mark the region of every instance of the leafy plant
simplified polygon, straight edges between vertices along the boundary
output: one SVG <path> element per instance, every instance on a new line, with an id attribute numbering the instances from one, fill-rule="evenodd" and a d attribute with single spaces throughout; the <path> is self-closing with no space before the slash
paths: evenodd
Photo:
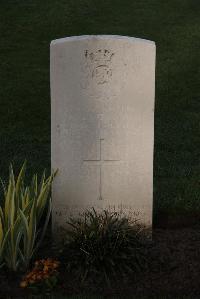
<path id="1" fill-rule="evenodd" d="M 3 265 L 3 257 L 5 246 L 6 241 L 8 236 L 8 230 L 5 234 L 4 232 L 1 219 L 0 217 L 0 269 Z"/>
<path id="2" fill-rule="evenodd" d="M 77 219 L 70 218 L 69 227 L 66 231 L 66 236 L 63 247 L 60 252 L 60 259 L 63 260 L 67 270 L 71 271 L 75 269 L 76 275 L 80 275 L 81 280 L 83 281 L 90 275 L 91 276 L 97 275 L 100 277 L 104 277 L 109 284 L 110 282 L 110 278 L 121 275 L 121 277 L 125 276 L 125 273 L 132 273 L 141 270 L 145 264 L 146 259 L 145 252 L 145 242 L 146 238 L 145 231 L 136 221 L 132 224 L 124 217 L 119 218 L 119 214 L 106 211 L 98 214 L 94 208 L 92 211 L 88 211 L 81 217 Z"/>
<path id="3" fill-rule="evenodd" d="M 37 174 L 34 173 L 30 186 L 25 186 L 25 182 L 26 161 L 22 167 L 17 178 L 15 179 L 12 165 L 10 165 L 8 187 L 3 182 L 4 196 L 0 210 L 0 261 L 4 262 L 8 268 L 14 271 L 27 268 L 33 256 L 37 250 L 45 234 L 49 220 L 51 211 L 51 203 L 50 192 L 51 186 L 55 173 L 46 178 L 45 170 L 39 183 L 38 182 Z M 42 230 L 40 230 L 40 223 L 42 216 L 45 216 L 45 221 Z"/>

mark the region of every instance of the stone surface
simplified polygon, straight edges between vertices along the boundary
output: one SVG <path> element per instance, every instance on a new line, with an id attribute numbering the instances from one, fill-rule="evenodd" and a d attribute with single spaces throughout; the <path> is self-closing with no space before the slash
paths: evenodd
<path id="1" fill-rule="evenodd" d="M 52 168 L 59 170 L 53 185 L 52 195 L 53 199 L 53 226 L 55 230 L 64 225 L 70 215 L 74 216 L 93 206 L 96 210 L 107 209 L 124 213 L 129 217 L 136 218 L 142 223 L 148 226 L 152 224 L 153 178 L 154 111 L 155 67 L 155 44 L 151 41 L 136 38 L 117 36 L 81 36 L 58 39 L 51 42 L 51 150 Z"/>

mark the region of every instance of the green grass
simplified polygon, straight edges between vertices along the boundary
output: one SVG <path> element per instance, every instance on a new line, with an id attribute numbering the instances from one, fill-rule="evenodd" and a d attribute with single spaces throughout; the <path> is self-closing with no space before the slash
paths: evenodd
<path id="1" fill-rule="evenodd" d="M 146 297 L 138 296 L 134 296 L 127 295 L 115 296 L 109 295 L 109 297 L 107 296 L 95 296 L 79 295 L 71 296 L 67 296 L 51 295 L 53 296 L 41 297 L 31 297 L 26 299 L 102 299 L 106 298 L 117 299 L 199 299 L 200 297 L 198 296 L 172 296 L 168 295 L 164 296 L 144 296 Z"/>
<path id="2" fill-rule="evenodd" d="M 50 97 L 49 74 L 49 45 L 51 40 L 71 35 L 94 34 L 115 34 L 139 37 L 156 41 L 157 48 L 156 87 L 155 134 L 154 183 L 154 211 L 164 210 L 173 211 L 200 210 L 200 188 L 199 184 L 200 176 L 199 151 L 200 141 L 200 80 L 200 20 L 199 15 L 200 1 L 195 0 L 63 0 L 1 0 L 0 9 L 1 13 L 0 24 L 0 103 L 1 110 L 0 125 L 0 174 L 3 178 L 7 177 L 8 164 L 12 161 L 18 169 L 25 158 L 29 161 L 29 169 L 31 174 L 35 171 L 41 172 L 43 167 L 50 169 Z"/>

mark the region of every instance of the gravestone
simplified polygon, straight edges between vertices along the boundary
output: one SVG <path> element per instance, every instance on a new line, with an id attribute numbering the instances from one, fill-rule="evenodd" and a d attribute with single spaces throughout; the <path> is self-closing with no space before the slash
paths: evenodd
<path id="1" fill-rule="evenodd" d="M 136 219 L 147 226 L 151 227 L 152 221 L 153 179 L 154 112 L 155 64 L 155 46 L 154 42 L 137 38 L 118 36 L 81 36 L 58 39 L 51 42 L 51 160 L 53 169 L 58 169 L 58 173 L 54 181 L 52 190 L 53 204 L 53 227 L 55 231 L 64 226 L 70 216 L 76 216 L 83 212 L 87 209 L 93 207 L 98 211 L 105 209 L 111 211 L 120 212 L 130 218 Z"/>

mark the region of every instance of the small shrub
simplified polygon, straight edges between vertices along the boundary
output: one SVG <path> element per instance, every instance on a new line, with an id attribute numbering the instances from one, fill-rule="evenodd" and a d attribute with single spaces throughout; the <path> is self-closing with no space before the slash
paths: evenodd
<path id="1" fill-rule="evenodd" d="M 59 263 L 57 260 L 51 259 L 50 258 L 45 260 L 46 259 L 40 260 L 35 262 L 35 265 L 32 271 L 27 274 L 26 275 L 21 282 L 20 285 L 21 288 L 27 288 L 31 289 L 34 293 L 42 292 L 47 293 L 54 289 L 57 284 L 59 272 L 58 273 Z"/>
<path id="2" fill-rule="evenodd" d="M 87 211 L 83 216 L 78 219 L 70 219 L 69 223 L 70 228 L 66 230 L 66 236 L 63 247 L 60 252 L 60 258 L 65 265 L 68 271 L 75 271 L 76 274 L 83 282 L 88 276 L 93 277 L 104 277 L 109 284 L 110 282 L 110 278 L 119 276 L 126 277 L 125 273 L 132 273 L 141 270 L 145 264 L 146 259 L 145 252 L 145 231 L 136 221 L 131 225 L 126 217 L 120 218 L 119 214 L 106 211 L 98 214 L 94 209 L 91 211 Z"/>

